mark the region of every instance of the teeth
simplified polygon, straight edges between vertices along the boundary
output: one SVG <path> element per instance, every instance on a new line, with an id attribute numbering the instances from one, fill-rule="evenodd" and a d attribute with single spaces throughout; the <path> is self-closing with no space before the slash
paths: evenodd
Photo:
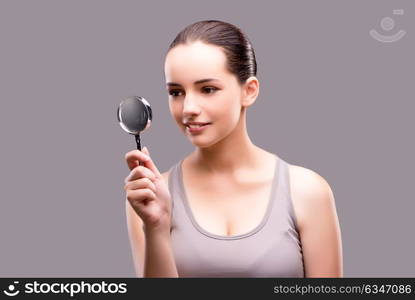
<path id="1" fill-rule="evenodd" d="M 188 126 L 191 128 L 197 128 L 205 125 L 193 125 L 189 124 Z"/>

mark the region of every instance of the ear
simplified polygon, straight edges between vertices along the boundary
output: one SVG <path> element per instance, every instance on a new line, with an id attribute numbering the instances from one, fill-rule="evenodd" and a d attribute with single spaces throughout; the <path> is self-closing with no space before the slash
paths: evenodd
<path id="1" fill-rule="evenodd" d="M 250 76 L 243 85 L 242 88 L 242 104 L 241 102 L 242 107 L 247 107 L 253 104 L 258 96 L 259 94 L 259 83 L 258 79 L 254 76 Z"/>

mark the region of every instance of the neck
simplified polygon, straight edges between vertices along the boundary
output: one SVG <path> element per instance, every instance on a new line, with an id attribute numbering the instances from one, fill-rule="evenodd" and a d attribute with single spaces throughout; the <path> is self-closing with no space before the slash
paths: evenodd
<path id="1" fill-rule="evenodd" d="M 192 155 L 192 160 L 201 171 L 209 173 L 220 174 L 231 174 L 241 168 L 257 168 L 263 161 L 265 151 L 253 144 L 248 135 L 246 128 L 246 110 L 243 110 L 239 121 L 235 129 L 226 137 L 214 145 L 204 148 L 198 148 Z"/>

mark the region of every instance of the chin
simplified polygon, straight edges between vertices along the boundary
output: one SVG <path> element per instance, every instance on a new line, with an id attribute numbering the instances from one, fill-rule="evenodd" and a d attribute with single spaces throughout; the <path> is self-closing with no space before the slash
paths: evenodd
<path id="1" fill-rule="evenodd" d="M 195 138 L 193 138 L 189 137 L 190 142 L 196 147 L 203 149 L 204 148 L 208 148 L 216 144 L 217 144 L 218 141 L 216 140 L 211 140 L 205 139 L 199 138 L 201 139 Z"/>
<path id="2" fill-rule="evenodd" d="M 192 145 L 196 146 L 194 147 L 202 148 L 206 148 L 210 146 L 212 144 L 210 143 L 204 142 L 199 140 L 191 139 L 189 139 Z"/>

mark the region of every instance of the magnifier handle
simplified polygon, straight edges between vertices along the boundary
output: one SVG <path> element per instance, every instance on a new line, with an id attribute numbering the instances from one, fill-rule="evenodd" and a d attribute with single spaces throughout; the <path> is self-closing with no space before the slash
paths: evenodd
<path id="1" fill-rule="evenodd" d="M 141 151 L 141 144 L 140 137 L 139 135 L 135 135 L 136 142 L 137 146 L 137 149 Z M 139 165 L 144 165 L 144 163 L 140 162 L 139 161 Z"/>
<path id="2" fill-rule="evenodd" d="M 141 151 L 141 146 L 140 135 L 138 134 L 136 135 L 135 136 L 137 147 L 137 149 Z"/>

